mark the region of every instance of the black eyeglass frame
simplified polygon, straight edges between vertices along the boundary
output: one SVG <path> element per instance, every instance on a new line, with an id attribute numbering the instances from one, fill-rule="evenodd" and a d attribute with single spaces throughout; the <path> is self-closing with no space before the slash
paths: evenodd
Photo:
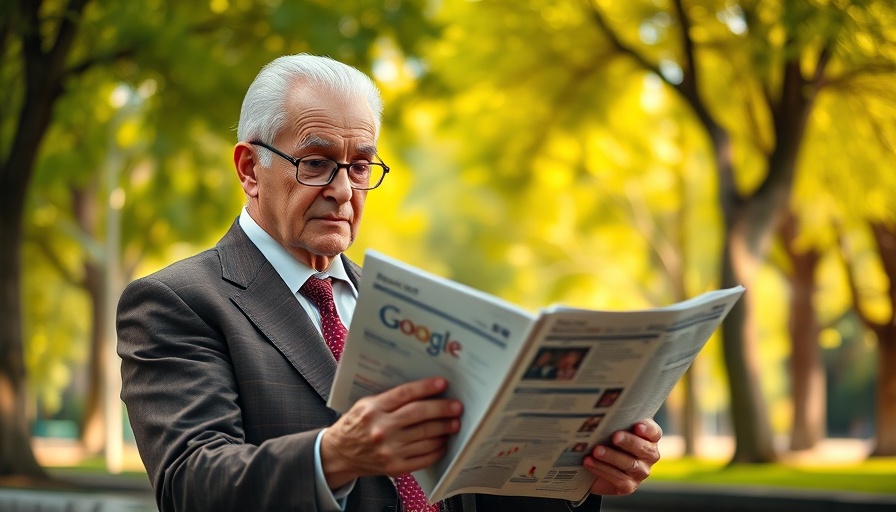
<path id="1" fill-rule="evenodd" d="M 256 140 L 254 141 L 249 141 L 249 144 L 262 147 L 272 152 L 290 162 L 296 168 L 295 177 L 296 181 L 304 186 L 315 187 L 324 187 L 330 185 L 335 177 L 339 170 L 345 168 L 348 172 L 353 164 L 354 165 L 358 162 L 341 163 L 329 158 L 323 158 L 315 155 L 313 159 L 328 160 L 336 164 L 336 168 L 331 173 L 326 182 L 322 184 L 309 184 L 304 182 L 299 179 L 299 165 L 302 160 L 310 157 L 295 158 L 265 143 Z M 371 190 L 377 188 L 385 178 L 391 169 L 383 161 L 378 162 L 367 162 L 367 165 L 372 165 L 382 168 L 383 172 L 377 182 L 367 187 L 358 187 L 351 184 L 351 178 L 349 181 L 351 188 L 357 190 Z"/>

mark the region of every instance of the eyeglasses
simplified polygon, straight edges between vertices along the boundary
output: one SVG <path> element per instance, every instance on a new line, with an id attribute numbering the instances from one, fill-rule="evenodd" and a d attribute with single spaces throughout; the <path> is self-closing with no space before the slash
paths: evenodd
<path id="1" fill-rule="evenodd" d="M 340 169 L 345 168 L 352 189 L 361 190 L 370 190 L 379 186 L 390 169 L 382 162 L 357 161 L 348 163 L 339 163 L 334 160 L 317 156 L 310 156 L 297 159 L 282 152 L 267 144 L 257 141 L 250 141 L 249 143 L 269 150 L 293 164 L 296 169 L 296 179 L 301 185 L 316 187 L 322 187 L 330 184 Z"/>

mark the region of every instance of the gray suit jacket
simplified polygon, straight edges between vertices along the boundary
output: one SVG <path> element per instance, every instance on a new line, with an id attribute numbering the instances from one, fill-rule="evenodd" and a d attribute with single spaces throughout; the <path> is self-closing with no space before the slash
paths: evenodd
<path id="1" fill-rule="evenodd" d="M 336 365 L 321 335 L 272 266 L 236 223 L 215 247 L 130 284 L 120 298 L 117 323 L 123 382 L 122 394 L 139 449 L 162 511 L 315 511 L 317 501 L 314 474 L 314 444 L 319 431 L 337 420 L 337 413 L 325 406 Z M 384 476 L 359 478 L 347 501 L 346 511 L 379 512 L 400 510 L 392 482 Z M 453 512 L 504 510 L 568 510 L 566 501 L 482 496 L 465 496 L 452 498 L 445 506 Z M 357 287 L 361 268 L 344 258 L 349 275 Z M 599 510 L 600 496 L 593 496 L 580 510 Z"/>

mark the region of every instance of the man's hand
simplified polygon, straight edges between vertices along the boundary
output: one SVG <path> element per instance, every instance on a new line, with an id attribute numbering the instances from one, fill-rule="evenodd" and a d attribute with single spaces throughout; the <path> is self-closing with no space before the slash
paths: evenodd
<path id="1" fill-rule="evenodd" d="M 591 488 L 591 493 L 603 495 L 623 495 L 633 493 L 642 481 L 649 476 L 651 468 L 660 458 L 657 444 L 663 434 L 660 426 L 652 420 L 645 420 L 636 424 L 631 431 L 616 431 L 611 438 L 612 446 L 599 445 L 585 458 L 584 466 L 597 477 Z"/>
<path id="2" fill-rule="evenodd" d="M 430 466 L 444 456 L 447 437 L 459 431 L 462 406 L 457 400 L 434 398 L 446 389 L 448 383 L 442 378 L 428 378 L 404 384 L 383 393 L 361 399 L 326 431 L 321 440 L 321 461 L 328 485 L 334 490 L 362 475 L 398 475 Z"/>

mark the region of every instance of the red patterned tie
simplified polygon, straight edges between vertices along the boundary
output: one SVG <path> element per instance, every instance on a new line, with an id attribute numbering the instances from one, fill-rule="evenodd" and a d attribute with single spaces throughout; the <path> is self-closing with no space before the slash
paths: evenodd
<path id="1" fill-rule="evenodd" d="M 323 336 L 335 359 L 339 361 L 344 348 L 347 330 L 339 317 L 334 301 L 331 278 L 321 279 L 312 276 L 301 287 L 300 292 L 316 306 L 321 316 L 321 329 Z"/>
<path id="2" fill-rule="evenodd" d="M 410 474 L 403 474 L 394 478 L 395 484 L 399 494 L 403 512 L 438 512 L 441 510 L 439 504 L 428 505 L 423 491 L 414 477 Z"/>
<path id="3" fill-rule="evenodd" d="M 344 348 L 347 330 L 338 315 L 334 302 L 331 278 L 321 279 L 312 276 L 301 287 L 300 292 L 316 306 L 321 316 L 321 328 L 323 336 L 335 359 L 339 361 Z M 414 477 L 408 473 L 395 477 L 394 481 L 399 494 L 403 512 L 437 512 L 441 509 L 438 504 L 428 506 L 424 493 Z"/>

